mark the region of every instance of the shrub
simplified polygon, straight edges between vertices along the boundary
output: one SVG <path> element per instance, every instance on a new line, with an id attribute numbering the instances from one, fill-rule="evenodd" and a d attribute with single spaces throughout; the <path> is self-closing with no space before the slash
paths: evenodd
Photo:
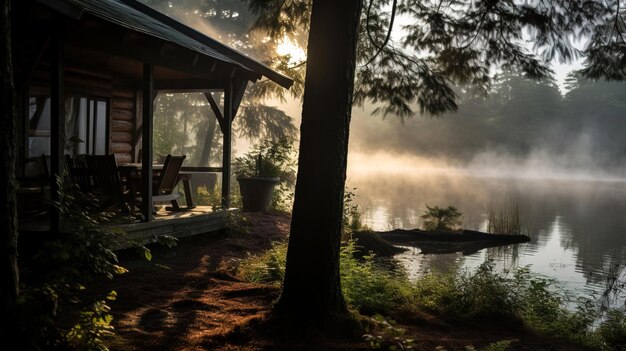
<path id="1" fill-rule="evenodd" d="M 423 226 L 424 230 L 433 231 L 437 230 L 448 231 L 458 229 L 462 223 L 462 214 L 453 206 L 449 206 L 446 208 L 441 208 L 437 206 L 431 207 L 426 204 L 427 209 L 421 217 L 423 221 Z"/>
<path id="2" fill-rule="evenodd" d="M 371 314 L 377 313 L 386 314 L 393 312 L 413 309 L 413 296 L 412 291 L 413 287 L 408 278 L 405 271 L 400 267 L 392 268 L 382 266 L 375 261 L 373 255 L 361 255 L 362 259 L 357 259 L 355 253 L 358 249 L 357 243 L 353 240 L 348 240 L 342 248 L 340 254 L 340 268 L 343 293 L 347 303 L 362 313 Z"/>
<path id="3" fill-rule="evenodd" d="M 414 291 L 416 303 L 419 309 L 430 312 L 441 313 L 447 310 L 450 305 L 456 300 L 458 292 L 457 293 L 455 282 L 455 276 L 451 274 L 440 274 L 430 273 L 421 277 L 414 285 Z"/>
<path id="4" fill-rule="evenodd" d="M 626 350 L 626 316 L 623 310 L 612 309 L 607 312 L 606 318 L 597 329 L 597 333 L 601 341 L 604 348 L 608 350 Z"/>
<path id="5" fill-rule="evenodd" d="M 356 193 L 357 188 L 345 188 L 344 191 L 343 203 L 342 224 L 342 230 L 344 235 L 355 232 L 355 231 L 365 229 L 363 224 L 360 210 L 359 205 L 355 203 Z"/>
<path id="6" fill-rule="evenodd" d="M 103 226 L 111 216 L 105 213 L 88 213 L 84 209 L 97 200 L 73 187 L 64 185 L 61 176 L 58 180 L 60 201 L 52 204 L 60 214 L 65 224 L 72 227 L 72 231 L 60 233 L 50 233 L 50 237 L 42 243 L 29 262 L 24 262 L 25 279 L 20 303 L 20 314 L 24 324 L 23 329 L 29 338 L 30 348 L 43 349 L 107 350 L 104 340 L 113 334 L 112 319 L 107 301 L 114 300 L 117 294 L 113 291 L 101 295 L 86 293 L 88 284 L 98 278 L 112 279 L 116 275 L 126 273 L 126 269 L 118 265 L 117 257 L 112 249 L 123 234 Z M 146 258 L 150 255 L 149 250 L 143 247 Z"/>
<path id="7" fill-rule="evenodd" d="M 582 298 L 574 299 L 553 280 L 531 272 L 527 266 L 513 271 L 496 272 L 493 262 L 487 261 L 473 271 L 465 271 L 455 274 L 428 274 L 411 283 L 404 269 L 381 264 L 371 255 L 364 255 L 362 260 L 354 257 L 358 247 L 354 240 L 350 240 L 341 248 L 341 276 L 343 293 L 347 302 L 354 310 L 367 315 L 400 315 L 417 311 L 424 311 L 444 316 L 463 319 L 490 318 L 516 321 L 538 332 L 575 341 L 593 349 L 608 350 L 626 350 L 626 315 L 623 309 L 609 310 L 604 318 L 597 304 L 590 299 Z M 249 258 L 243 261 L 239 273 L 242 278 L 256 282 L 283 282 L 287 243 L 277 244 L 263 255 Z M 376 345 L 385 343 L 385 337 L 368 330 L 367 341 Z M 484 348 L 488 350 L 506 349 L 510 342 L 506 340 Z M 575 306 L 574 311 L 566 306 Z"/>

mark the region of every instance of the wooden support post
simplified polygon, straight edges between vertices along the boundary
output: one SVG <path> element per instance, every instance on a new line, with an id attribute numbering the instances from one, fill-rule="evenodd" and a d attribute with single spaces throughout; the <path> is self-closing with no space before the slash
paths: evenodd
<path id="1" fill-rule="evenodd" d="M 29 137 L 29 128 L 26 126 L 29 120 L 28 116 L 29 106 L 29 94 L 28 89 L 24 89 L 20 91 L 19 90 L 17 96 L 18 112 L 17 129 L 18 133 L 17 138 L 17 147 L 16 149 L 17 153 L 15 169 L 17 177 L 23 177 L 25 168 L 26 160 L 28 156 L 27 148 Z"/>
<path id="2" fill-rule="evenodd" d="M 150 222 L 152 218 L 153 205 L 152 200 L 153 178 L 152 160 L 153 142 L 153 106 L 154 102 L 153 79 L 153 65 L 144 63 L 143 69 L 142 126 L 142 190 L 142 212 L 145 221 Z"/>
<path id="3" fill-rule="evenodd" d="M 53 44 L 51 48 L 51 79 L 50 94 L 51 98 L 50 153 L 50 196 L 52 201 L 59 201 L 59 188 L 56 179 L 63 171 L 64 146 L 65 110 L 64 81 L 63 40 L 61 30 L 53 37 Z M 60 230 L 61 223 L 59 214 L 56 209 L 50 208 L 50 230 L 54 232 Z"/>
<path id="4" fill-rule="evenodd" d="M 232 141 L 233 99 L 233 88 L 232 81 L 230 81 L 224 91 L 224 102 L 222 130 L 223 132 L 223 150 L 222 173 L 222 206 L 227 210 L 230 206 L 230 186 L 231 164 L 231 145 Z"/>

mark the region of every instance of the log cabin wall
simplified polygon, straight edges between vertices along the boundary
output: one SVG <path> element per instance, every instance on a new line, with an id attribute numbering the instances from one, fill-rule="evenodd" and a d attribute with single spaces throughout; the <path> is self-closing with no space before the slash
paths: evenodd
<path id="1" fill-rule="evenodd" d="M 108 114 L 109 141 L 108 146 L 108 153 L 114 154 L 117 162 L 122 163 L 134 162 L 135 146 L 133 142 L 134 134 L 138 124 L 136 120 L 137 112 L 137 95 L 135 89 L 126 86 L 115 79 L 114 75 L 80 67 L 68 65 L 65 69 L 64 76 L 66 95 L 88 96 L 107 99 L 109 103 Z M 49 91 L 50 81 L 49 71 L 50 67 L 47 62 L 43 62 L 34 72 L 29 87 L 31 94 L 42 94 L 47 95 Z"/>
<path id="2" fill-rule="evenodd" d="M 136 106 L 136 94 L 134 89 L 118 86 L 113 87 L 113 95 L 110 102 L 110 152 L 115 155 L 117 163 L 128 163 L 134 161 L 134 148 L 133 137 L 136 127 L 136 120 L 135 116 Z"/>
<path id="3" fill-rule="evenodd" d="M 63 73 L 64 79 L 64 87 L 66 95 L 70 96 L 74 95 L 87 96 L 92 96 L 102 98 L 107 98 L 111 97 L 113 90 L 113 80 L 110 74 L 67 65 Z M 42 62 L 33 72 L 31 79 L 29 83 L 30 92 L 49 93 L 50 87 L 50 73 L 51 67 L 48 62 Z"/>

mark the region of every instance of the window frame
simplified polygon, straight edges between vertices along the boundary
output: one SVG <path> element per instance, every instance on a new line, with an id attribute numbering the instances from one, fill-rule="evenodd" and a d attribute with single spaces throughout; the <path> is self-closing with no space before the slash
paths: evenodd
<path id="1" fill-rule="evenodd" d="M 85 140 L 86 146 L 86 154 L 95 155 L 96 128 L 90 131 L 90 120 L 97 121 L 100 117 L 98 110 L 98 103 L 104 103 L 103 124 L 105 127 L 103 151 L 104 149 L 104 155 L 110 154 L 111 146 L 111 142 L 110 138 L 111 132 L 111 99 L 107 96 L 97 95 L 86 93 L 74 93 L 66 94 L 65 98 L 87 99 L 87 130 L 86 134 L 92 134 Z M 24 96 L 23 104 L 21 109 L 23 118 L 19 118 L 24 122 L 20 123 L 21 134 L 20 146 L 20 169 L 22 169 L 28 159 L 39 155 L 30 156 L 30 149 L 29 145 L 31 137 L 37 137 L 37 135 L 32 135 L 33 131 L 30 127 L 30 118 L 31 98 L 45 96 L 44 103 L 45 105 L 50 98 L 49 91 L 38 89 L 29 89 Z M 89 110 L 92 103 L 94 108 L 94 114 L 92 119 L 89 114 Z M 51 138 L 49 131 L 47 135 L 40 135 Z"/>

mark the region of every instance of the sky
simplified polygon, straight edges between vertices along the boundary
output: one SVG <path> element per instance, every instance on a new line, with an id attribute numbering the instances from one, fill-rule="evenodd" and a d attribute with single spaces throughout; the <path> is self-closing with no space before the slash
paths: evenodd
<path id="1" fill-rule="evenodd" d="M 579 59 L 571 63 L 562 64 L 557 62 L 552 62 L 552 68 L 554 71 L 554 76 L 560 91 L 564 95 L 567 91 L 565 84 L 565 80 L 568 74 L 573 71 L 583 68 L 582 61 L 583 63 L 583 59 Z"/>

